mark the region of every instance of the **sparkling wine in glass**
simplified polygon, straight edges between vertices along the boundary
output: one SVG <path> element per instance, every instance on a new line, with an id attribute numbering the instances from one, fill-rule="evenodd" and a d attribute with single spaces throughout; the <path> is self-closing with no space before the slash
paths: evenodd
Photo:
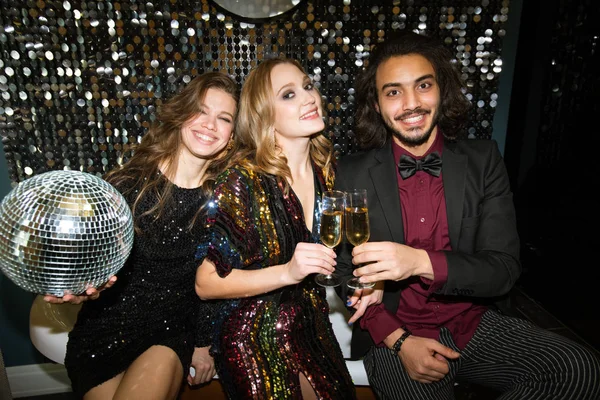
<path id="1" fill-rule="evenodd" d="M 353 189 L 346 192 L 345 225 L 346 238 L 352 245 L 357 246 L 367 242 L 369 240 L 370 234 L 367 199 L 367 189 Z M 358 278 L 352 278 L 347 283 L 348 287 L 355 289 L 373 288 L 376 283 L 363 283 L 359 282 Z"/>
<path id="2" fill-rule="evenodd" d="M 343 224 L 345 204 L 345 193 L 340 191 L 324 191 L 322 197 L 321 206 L 320 229 L 320 239 L 323 244 L 329 248 L 334 248 L 341 243 L 343 232 Z M 323 274 L 317 274 L 315 280 L 319 285 L 329 287 L 339 286 L 342 283 L 340 278 L 332 274 L 327 275 Z"/>

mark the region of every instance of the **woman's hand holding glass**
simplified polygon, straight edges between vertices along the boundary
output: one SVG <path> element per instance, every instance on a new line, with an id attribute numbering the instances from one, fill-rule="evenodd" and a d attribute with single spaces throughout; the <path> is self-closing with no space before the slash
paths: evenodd
<path id="1" fill-rule="evenodd" d="M 307 276 L 316 273 L 327 275 L 333 273 L 336 263 L 336 252 L 321 244 L 315 243 L 300 242 L 296 246 L 294 253 L 291 259 L 286 265 L 286 272 L 282 279 L 287 284 L 295 284 L 301 282 Z"/>

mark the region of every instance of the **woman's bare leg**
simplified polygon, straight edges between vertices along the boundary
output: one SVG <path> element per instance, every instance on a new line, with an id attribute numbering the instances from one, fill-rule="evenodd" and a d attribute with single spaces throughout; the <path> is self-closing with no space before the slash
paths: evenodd
<path id="1" fill-rule="evenodd" d="M 107 399 L 124 400 L 136 400 L 140 399 L 153 400 L 177 399 L 183 379 L 183 370 L 179 358 L 173 350 L 164 346 L 152 346 L 142 354 L 128 367 L 126 371 L 94 388 L 85 394 L 84 400 L 103 400 Z"/>
<path id="2" fill-rule="evenodd" d="M 136 359 L 125 372 L 125 374 L 115 394 L 114 400 L 145 399 L 176 399 L 178 395 L 183 379 L 183 370 L 179 358 L 173 350 L 164 346 L 152 346 Z"/>
<path id="3" fill-rule="evenodd" d="M 304 400 L 317 400 L 317 396 L 312 386 L 304 374 L 300 373 L 299 376 L 300 383 L 302 396 Z"/>
<path id="4" fill-rule="evenodd" d="M 84 400 L 97 400 L 112 399 L 124 375 L 124 372 L 119 374 L 111 379 L 89 390 L 84 396 Z"/>

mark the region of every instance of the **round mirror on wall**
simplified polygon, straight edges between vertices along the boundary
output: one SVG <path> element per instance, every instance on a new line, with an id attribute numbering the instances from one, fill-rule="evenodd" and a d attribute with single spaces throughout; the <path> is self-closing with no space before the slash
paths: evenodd
<path id="1" fill-rule="evenodd" d="M 243 19 L 262 20 L 279 16 L 293 9 L 306 0 L 212 0 L 213 3 L 224 11 L 235 15 Z"/>

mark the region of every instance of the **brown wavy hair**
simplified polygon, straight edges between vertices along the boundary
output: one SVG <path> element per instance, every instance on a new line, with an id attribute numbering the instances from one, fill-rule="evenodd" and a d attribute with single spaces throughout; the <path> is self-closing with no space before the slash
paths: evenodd
<path id="1" fill-rule="evenodd" d="M 369 64 L 356 79 L 356 105 L 355 126 L 357 142 L 362 149 L 382 148 L 390 136 L 388 129 L 375 107 L 378 102 L 378 95 L 376 85 L 376 75 L 378 67 L 385 61 L 393 57 L 411 54 L 418 54 L 425 58 L 432 64 L 440 90 L 439 120 L 438 125 L 446 139 L 455 139 L 463 134 L 463 128 L 468 116 L 468 112 L 471 106 L 463 91 L 465 87 L 463 83 L 457 66 L 452 63 L 452 54 L 440 41 L 425 35 L 412 32 L 404 32 L 376 45 L 369 59 Z"/>
<path id="2" fill-rule="evenodd" d="M 290 64 L 307 74 L 301 64 L 297 60 L 280 57 L 263 60 L 256 68 L 251 71 L 243 85 L 240 98 L 239 111 L 236 132 L 238 143 L 246 148 L 246 154 L 242 154 L 248 161 L 245 166 L 261 172 L 271 174 L 278 177 L 283 181 L 286 192 L 290 189 L 286 178 L 292 179 L 291 172 L 287 164 L 287 160 L 280 150 L 272 133 L 275 123 L 274 95 L 272 89 L 271 72 L 277 65 Z M 334 178 L 332 143 L 321 131 L 311 136 L 309 148 L 310 156 L 312 163 L 322 170 L 326 182 L 331 183 Z M 325 112 L 322 101 L 322 111 L 324 116 Z M 317 95 L 321 96 L 319 90 Z"/>
<path id="3" fill-rule="evenodd" d="M 134 147 L 132 157 L 121 167 L 117 167 L 106 174 L 105 180 L 118 188 L 125 184 L 129 191 L 139 190 L 131 207 L 134 215 L 140 200 L 150 193 L 159 199 L 157 203 L 138 217 L 153 215 L 156 220 L 161 216 L 172 195 L 173 185 L 165 176 L 173 176 L 178 164 L 179 150 L 182 145 L 180 130 L 185 123 L 199 114 L 201 110 L 201 105 L 207 92 L 210 88 L 221 90 L 228 94 L 235 100 L 236 104 L 239 100 L 239 89 L 237 83 L 224 73 L 216 72 L 208 72 L 194 78 L 176 94 L 162 105 L 158 111 L 156 120 L 144 136 L 138 146 Z M 214 159 L 210 161 L 203 180 L 202 187 L 207 195 L 212 194 L 215 177 L 227 167 L 233 154 L 232 149 L 228 151 L 223 151 Z M 164 176 L 158 171 L 161 165 L 165 166 Z M 126 197 L 130 192 L 123 192 Z M 233 140 L 233 148 L 237 145 Z M 193 224 L 195 219 L 190 224 L 190 228 Z M 235 138 L 235 132 L 231 136 Z"/>

